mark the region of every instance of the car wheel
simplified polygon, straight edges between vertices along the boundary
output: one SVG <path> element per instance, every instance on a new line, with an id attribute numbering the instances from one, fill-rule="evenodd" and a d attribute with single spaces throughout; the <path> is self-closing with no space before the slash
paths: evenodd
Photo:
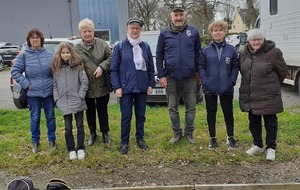
<path id="1" fill-rule="evenodd" d="M 3 71 L 4 70 L 4 66 L 2 62 L 0 64 L 0 71 Z"/>
<path id="2" fill-rule="evenodd" d="M 18 109 L 23 109 L 28 107 L 28 103 L 27 100 L 23 100 L 15 99 L 14 97 L 13 101 L 15 105 Z"/>

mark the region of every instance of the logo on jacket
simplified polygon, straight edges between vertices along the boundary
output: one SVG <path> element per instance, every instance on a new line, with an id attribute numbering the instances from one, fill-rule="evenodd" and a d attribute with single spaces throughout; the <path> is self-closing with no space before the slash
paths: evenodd
<path id="1" fill-rule="evenodd" d="M 191 30 L 186 30 L 186 34 L 187 36 L 191 36 Z"/>
<path id="2" fill-rule="evenodd" d="M 226 64 L 230 64 L 230 59 L 231 61 L 230 57 L 226 57 L 225 60 L 225 61 Z"/>

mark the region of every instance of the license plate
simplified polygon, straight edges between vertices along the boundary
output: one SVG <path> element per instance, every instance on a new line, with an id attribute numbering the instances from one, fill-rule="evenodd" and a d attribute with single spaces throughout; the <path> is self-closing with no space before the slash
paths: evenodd
<path id="1" fill-rule="evenodd" d="M 3 55 L 3 57 L 12 57 L 12 55 Z"/>
<path id="2" fill-rule="evenodd" d="M 151 96 L 152 95 L 166 95 L 166 89 L 162 88 L 157 88 L 153 89 Z"/>

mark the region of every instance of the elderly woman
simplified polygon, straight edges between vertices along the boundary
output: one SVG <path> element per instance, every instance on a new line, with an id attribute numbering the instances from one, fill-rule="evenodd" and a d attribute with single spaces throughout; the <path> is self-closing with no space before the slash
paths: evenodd
<path id="1" fill-rule="evenodd" d="M 120 108 L 122 116 L 121 123 L 121 145 L 119 150 L 121 154 L 127 154 L 130 134 L 130 128 L 132 116 L 132 107 L 134 106 L 135 110 L 136 124 L 136 141 L 139 149 L 146 150 L 147 146 L 144 140 L 144 129 L 147 95 L 152 94 L 152 88 L 155 86 L 153 58 L 149 45 L 145 42 L 143 42 L 140 36 L 143 24 L 143 21 L 137 18 L 130 18 L 127 23 L 127 39 L 119 43 L 114 50 L 111 68 L 110 67 L 112 78 L 112 84 L 118 98 L 120 98 Z"/>
<path id="2" fill-rule="evenodd" d="M 210 24 L 208 28 L 211 34 L 213 41 L 205 47 L 204 47 L 200 56 L 199 72 L 201 80 L 203 84 L 207 114 L 207 121 L 209 129 L 210 140 L 209 145 L 209 150 L 214 150 L 218 147 L 216 135 L 216 117 L 218 101 L 218 97 L 219 97 L 226 125 L 227 133 L 227 137 L 226 141 L 230 149 L 235 149 L 237 146 L 234 136 L 234 128 L 233 105 L 233 98 L 234 86 L 236 82 L 238 74 L 238 67 L 239 63 L 238 54 L 234 46 L 226 43 L 225 38 L 228 28 L 228 24 L 224 21 L 215 21 Z"/>
<path id="3" fill-rule="evenodd" d="M 255 29 L 248 32 L 248 39 L 249 43 L 246 45 L 244 51 L 241 52 L 241 58 L 240 71 L 242 76 L 241 81 L 241 85 L 239 91 L 240 94 L 239 99 L 240 107 L 243 112 L 248 112 L 249 126 L 253 139 L 253 146 L 245 153 L 252 156 L 264 152 L 262 136 L 262 118 L 263 116 L 266 133 L 266 148 L 267 152 L 266 159 L 271 161 L 275 160 L 276 141 L 278 128 L 277 113 L 283 112 L 283 105 L 281 97 L 281 85 L 287 74 L 288 69 L 280 49 L 276 48 L 274 41 L 266 40 L 264 34 L 260 29 Z"/>
<path id="4" fill-rule="evenodd" d="M 85 70 L 89 80 L 89 87 L 86 96 L 85 100 L 87 105 L 87 109 L 86 114 L 88 124 L 90 131 L 90 137 L 88 141 L 88 145 L 93 145 L 97 137 L 96 128 L 96 112 L 97 110 L 100 129 L 102 133 L 103 142 L 106 144 L 112 143 L 108 134 L 109 130 L 108 114 L 107 107 L 109 101 L 110 93 L 106 85 L 104 72 L 108 72 L 109 71 L 112 54 L 110 48 L 105 41 L 94 37 L 95 26 L 92 20 L 86 18 L 80 21 L 78 26 L 82 39 L 81 43 L 77 44 L 74 48 L 75 50 L 83 60 L 85 66 Z"/>
<path id="5" fill-rule="evenodd" d="M 44 35 L 39 29 L 33 28 L 28 32 L 26 40 L 27 42 L 24 52 L 16 57 L 14 64 L 11 70 L 12 78 L 22 86 L 22 88 L 27 89 L 27 94 L 30 113 L 30 125 L 32 146 L 32 152 L 37 154 L 40 143 L 40 123 L 42 106 L 44 111 L 46 119 L 47 129 L 48 129 L 47 134 L 50 147 L 55 149 L 56 147 L 55 143 L 56 139 L 56 123 L 54 109 L 55 105 L 53 97 L 53 83 L 52 66 L 51 62 L 53 58 L 53 54 L 48 50 L 43 47 L 44 43 Z M 24 71 L 27 75 L 23 76 Z"/>

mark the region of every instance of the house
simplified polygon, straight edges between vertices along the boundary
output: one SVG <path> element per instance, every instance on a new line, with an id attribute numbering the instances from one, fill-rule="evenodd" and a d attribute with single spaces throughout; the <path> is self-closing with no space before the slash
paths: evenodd
<path id="1" fill-rule="evenodd" d="M 29 0 L 23 1 L 1 0 L 0 13 L 0 41 L 5 42 L 10 42 L 14 44 L 23 44 L 26 40 L 26 35 L 31 28 L 37 28 L 41 30 L 46 38 L 78 36 L 79 35 L 78 26 L 79 21 L 85 18 L 88 18 L 94 21 L 96 31 L 95 36 L 103 38 L 106 41 L 114 41 L 126 38 L 126 22 L 129 16 L 129 0 Z"/>
<path id="2" fill-rule="evenodd" d="M 239 33 L 249 30 L 246 25 L 245 23 L 246 19 L 246 13 L 247 13 L 246 9 L 242 9 L 238 8 L 237 9 L 236 13 L 233 19 L 231 24 L 231 28 L 229 29 L 228 33 Z"/>

